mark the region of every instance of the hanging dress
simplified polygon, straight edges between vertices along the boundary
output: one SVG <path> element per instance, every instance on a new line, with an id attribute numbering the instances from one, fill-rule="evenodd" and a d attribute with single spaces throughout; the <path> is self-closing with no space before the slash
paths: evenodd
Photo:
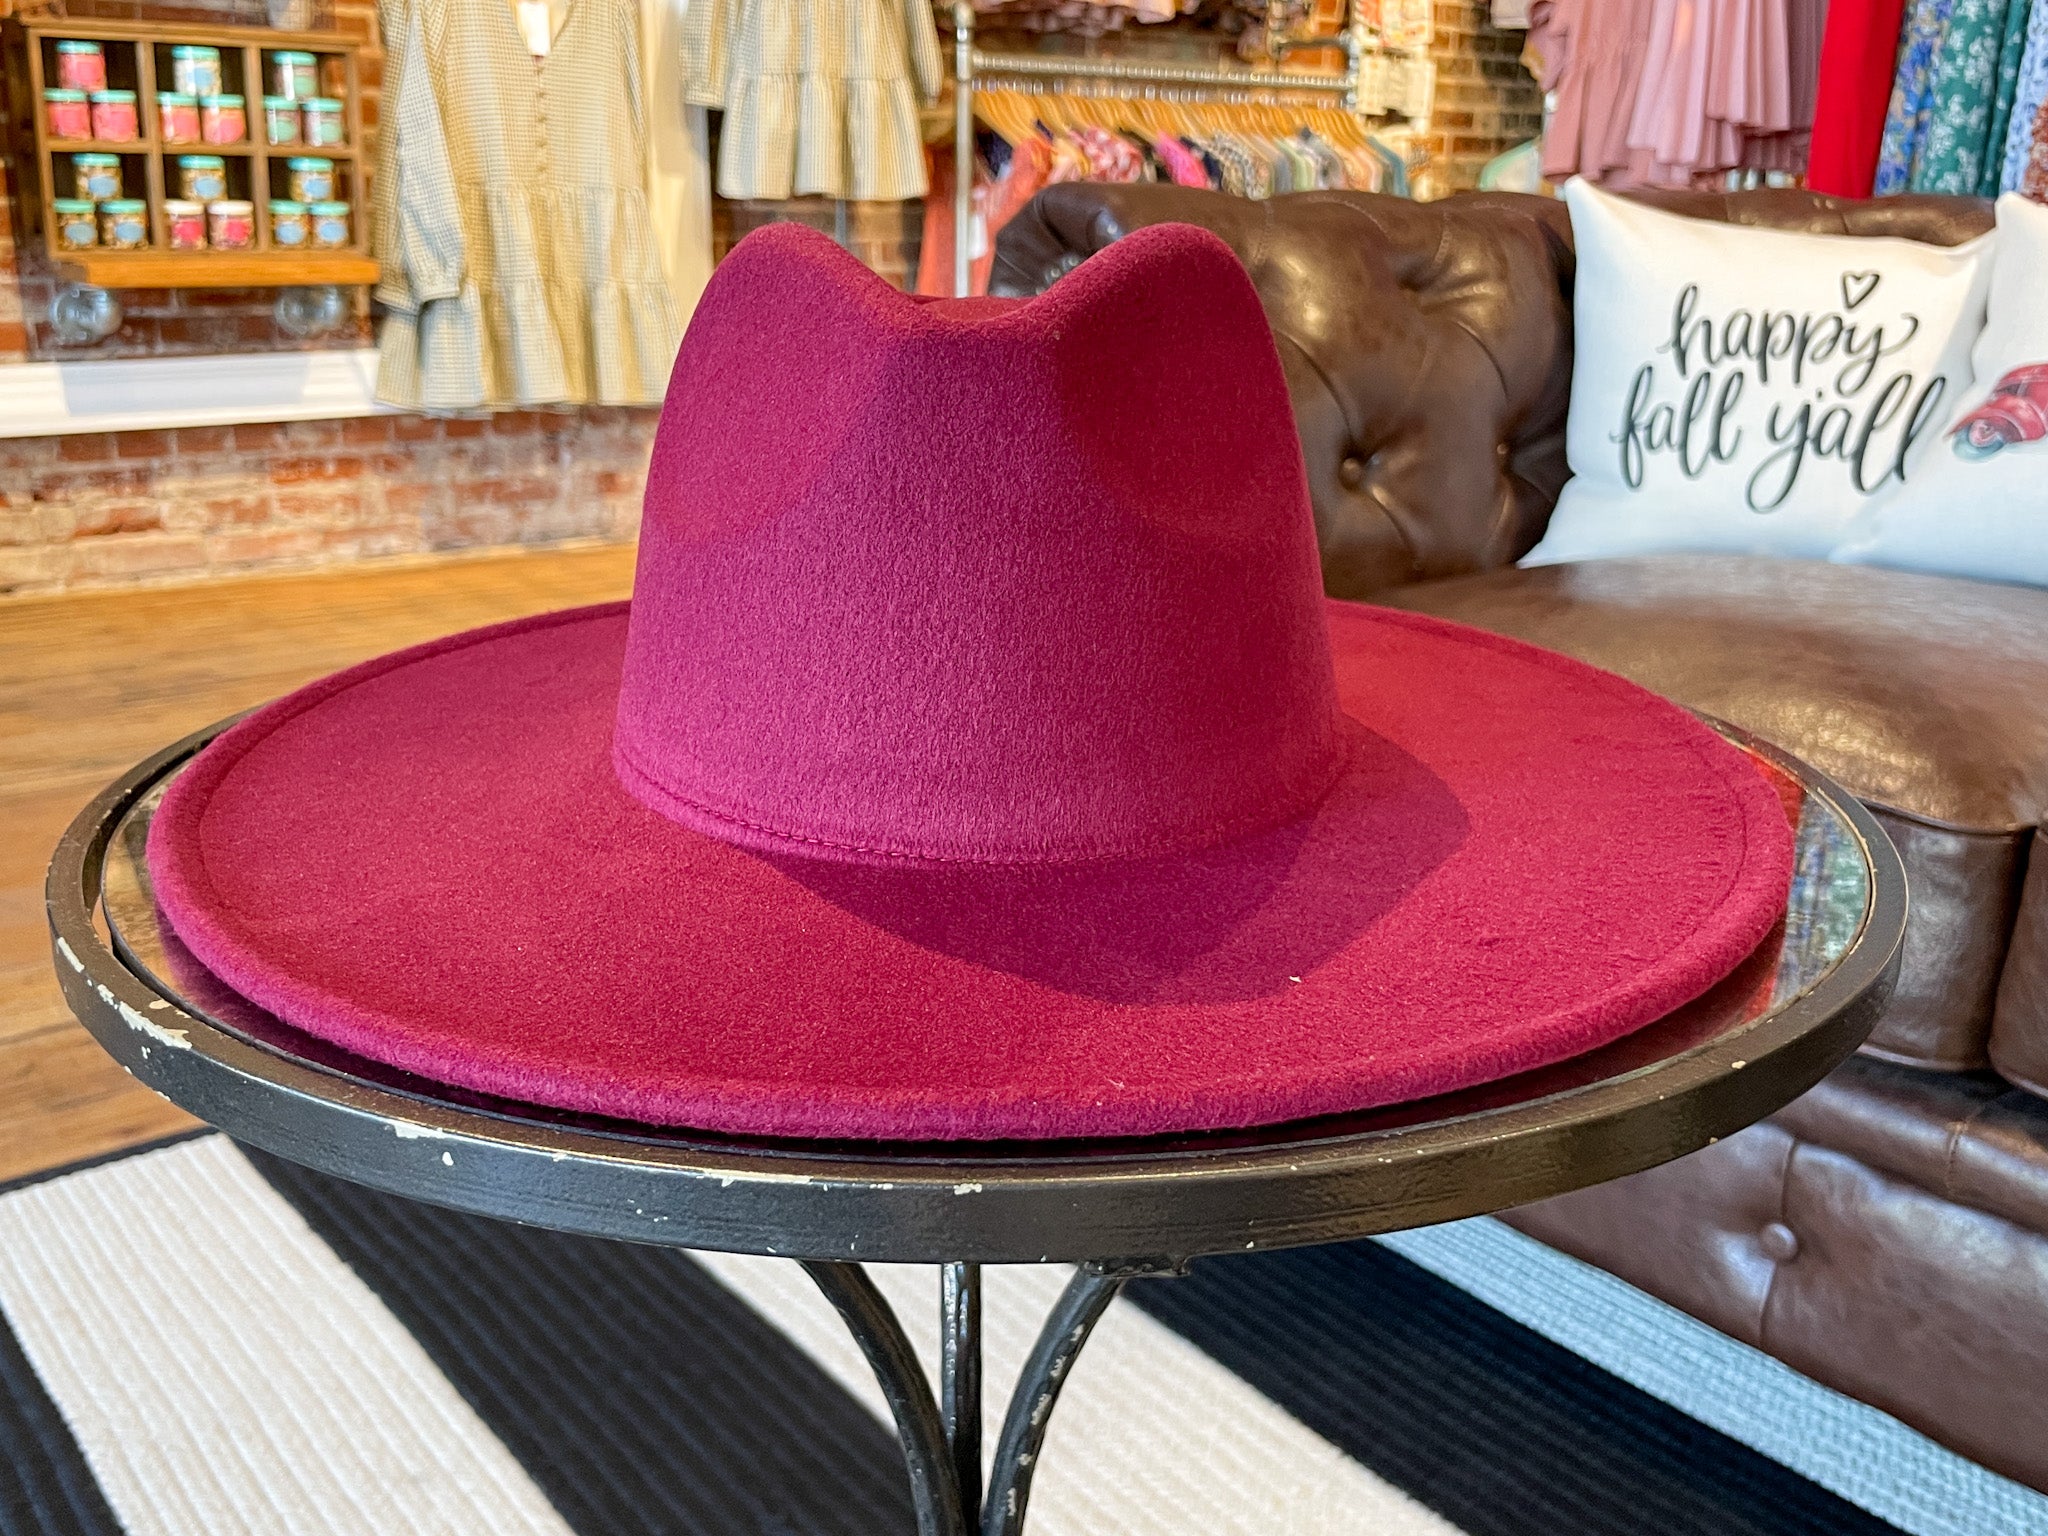
<path id="1" fill-rule="evenodd" d="M 2029 19 L 2026 41 L 2017 80 L 2002 163 L 2000 191 L 2020 191 L 2030 159 L 2036 123 L 2048 101 L 2048 0 L 2035 0 Z"/>
<path id="2" fill-rule="evenodd" d="M 1979 196 L 1994 197 L 1999 193 L 2005 152 L 2027 41 L 2032 0 L 2009 0 L 2006 27 L 1994 89 L 1992 112 L 1986 130 L 1986 147 L 1975 191 Z"/>
<path id="3" fill-rule="evenodd" d="M 1708 88 L 1716 45 L 1722 34 L 1724 13 L 1731 7 L 1720 0 L 1656 0 L 1644 66 L 1627 138 L 1641 180 L 1654 184 L 1688 186 L 1695 170 L 1706 159 L 1709 134 Z"/>
<path id="4" fill-rule="evenodd" d="M 2048 101 L 2036 114 L 2028 143 L 2027 158 L 2020 175 L 2017 190 L 2034 201 L 2048 203 Z"/>
<path id="5" fill-rule="evenodd" d="M 930 0 L 695 0 L 684 20 L 682 42 L 687 101 L 723 111 L 717 189 L 727 199 L 783 200 L 804 195 L 866 200 L 923 198 L 928 187 L 918 101 L 936 102 L 945 77 Z"/>
<path id="6" fill-rule="evenodd" d="M 1933 62 L 1931 81 L 1931 103 L 1927 128 L 1913 159 L 1907 186 L 1912 192 L 1974 195 L 1989 153 L 1989 133 L 1995 107 L 2011 0 L 1956 0 Z M 2002 135 L 1997 150 L 2003 153 Z"/>
<path id="7" fill-rule="evenodd" d="M 1831 0 L 1824 27 L 1808 172 L 1808 187 L 1817 192 L 1859 198 L 1871 195 L 1895 75 L 1905 7 L 1904 0 Z"/>
<path id="8" fill-rule="evenodd" d="M 680 315 L 687 317 L 693 310 L 712 272 L 712 223 L 707 112 L 683 99 L 681 34 L 690 0 L 640 0 L 645 59 L 648 147 L 646 174 L 650 219 L 660 260 Z"/>
<path id="9" fill-rule="evenodd" d="M 559 404 L 643 405 L 661 401 L 679 339 L 678 313 L 653 239 L 644 184 L 646 145 L 638 0 L 572 0 L 544 58 L 530 53 L 508 0 L 410 0 L 399 23 L 395 88 L 391 237 L 403 299 L 387 317 L 380 337 L 379 400 L 430 411 Z"/>
<path id="10" fill-rule="evenodd" d="M 1931 123 L 1933 104 L 1933 66 L 1953 11 L 1955 0 L 1914 0 L 1902 39 L 1892 93 L 1886 115 L 1873 188 L 1874 195 L 1892 195 L 1908 191 L 1912 166 Z"/>

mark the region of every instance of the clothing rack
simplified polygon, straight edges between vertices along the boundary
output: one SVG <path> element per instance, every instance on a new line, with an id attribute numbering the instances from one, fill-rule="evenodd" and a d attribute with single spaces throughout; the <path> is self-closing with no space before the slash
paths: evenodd
<path id="1" fill-rule="evenodd" d="M 1278 3 L 1269 4 L 1268 45 L 1277 63 L 1270 68 L 1164 64 L 1091 58 L 986 53 L 975 47 L 975 11 L 971 0 L 953 0 L 955 120 L 953 284 L 957 296 L 970 294 L 975 91 L 978 82 L 1068 79 L 1152 87 L 1178 87 L 1202 92 L 1293 91 L 1335 96 L 1346 110 L 1357 110 L 1367 58 L 1377 50 L 1355 5 L 1343 33 L 1333 38 L 1279 42 Z M 1278 68 L 1277 59 L 1296 47 L 1341 47 L 1347 66 L 1339 76 Z"/>

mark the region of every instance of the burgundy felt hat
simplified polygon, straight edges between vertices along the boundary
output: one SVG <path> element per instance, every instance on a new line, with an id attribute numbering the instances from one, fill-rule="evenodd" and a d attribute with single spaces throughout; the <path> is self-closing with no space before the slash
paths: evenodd
<path id="1" fill-rule="evenodd" d="M 909 1139 L 1117 1136 L 1270 1123 L 1416 1098 L 1529 1069 L 1603 1044 L 1698 996 L 1765 939 L 1784 906 L 1792 837 L 1777 797 L 1751 760 L 1681 710 L 1605 672 L 1483 632 L 1323 597 L 1302 463 L 1275 347 L 1248 277 L 1219 240 L 1181 225 L 1125 237 L 1031 301 L 920 301 L 895 292 L 818 234 L 784 225 L 749 236 L 716 273 L 684 341 L 652 456 L 634 601 L 472 631 L 355 667 L 274 703 L 222 735 L 173 784 L 153 825 L 148 856 L 161 905 L 185 946 L 232 986 L 292 1024 L 364 1056 L 486 1094 L 624 1119 L 744 1134 Z"/>

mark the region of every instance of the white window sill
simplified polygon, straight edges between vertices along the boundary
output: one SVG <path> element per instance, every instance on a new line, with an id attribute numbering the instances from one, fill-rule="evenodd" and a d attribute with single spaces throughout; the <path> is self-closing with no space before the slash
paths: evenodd
<path id="1" fill-rule="evenodd" d="M 378 354 L 372 348 L 342 350 L 235 354 L 0 365 L 0 439 L 131 430 L 356 417 L 393 412 L 373 399 Z"/>

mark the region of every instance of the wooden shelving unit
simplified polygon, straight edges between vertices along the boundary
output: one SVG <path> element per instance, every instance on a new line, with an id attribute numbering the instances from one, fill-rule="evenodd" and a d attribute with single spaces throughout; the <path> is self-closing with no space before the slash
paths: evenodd
<path id="1" fill-rule="evenodd" d="M 190 287 L 258 288 L 330 285 L 350 286 L 375 284 L 379 271 L 376 261 L 360 251 L 284 252 L 195 252 L 95 250 L 64 253 L 57 269 L 67 280 L 110 289 L 148 289 Z"/>
<path id="2" fill-rule="evenodd" d="M 53 265 L 69 280 L 102 288 L 222 288 L 374 284 L 379 273 L 370 253 L 368 166 L 363 151 L 359 44 L 344 34 L 94 20 L 43 18 L 9 25 L 10 96 L 23 107 L 15 127 L 21 143 L 34 149 L 20 159 L 34 182 L 25 201 L 31 215 L 31 237 L 41 240 Z M 124 195 L 148 201 L 151 235 L 149 249 L 62 251 L 54 245 L 55 200 L 70 195 L 71 154 L 108 152 L 122 157 L 125 181 L 139 168 L 143 181 L 124 186 Z M 109 87 L 136 91 L 141 137 L 131 142 L 58 140 L 50 136 L 42 102 L 45 85 L 55 80 L 55 43 L 60 39 L 92 40 L 104 45 Z M 183 45 L 213 46 L 221 53 L 224 90 L 245 99 L 247 138 L 236 144 L 166 144 L 162 139 L 156 93 L 171 88 L 170 49 Z M 176 159 L 192 154 L 218 156 L 228 164 L 229 195 L 255 204 L 255 247 L 238 251 L 170 251 L 164 201 L 177 195 Z M 344 143 L 337 145 L 268 145 L 262 104 L 271 56 L 283 50 L 316 55 L 322 92 L 343 102 Z M 286 196 L 286 161 L 303 155 L 334 161 L 338 200 L 350 203 L 351 244 L 342 250 L 278 249 L 271 240 L 267 203 Z"/>

